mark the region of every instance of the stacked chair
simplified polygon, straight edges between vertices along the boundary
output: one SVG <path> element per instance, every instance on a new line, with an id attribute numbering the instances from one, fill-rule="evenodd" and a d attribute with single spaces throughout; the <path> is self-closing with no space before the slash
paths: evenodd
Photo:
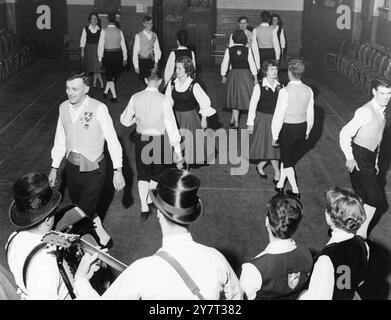
<path id="1" fill-rule="evenodd" d="M 14 74 L 21 70 L 28 65 L 32 63 L 35 59 L 35 53 L 34 46 L 30 45 L 18 46 L 17 44 L 16 35 L 11 31 L 4 30 L 0 30 L 0 82 L 6 80 Z"/>
<path id="2" fill-rule="evenodd" d="M 354 40 L 349 49 L 347 54 L 343 54 L 342 49 L 336 60 L 336 70 L 343 75 L 353 84 L 368 96 L 371 95 L 371 84 L 376 79 L 391 80 L 391 55 L 386 52 L 385 51 L 371 45 L 370 43 L 362 42 L 358 40 Z"/>

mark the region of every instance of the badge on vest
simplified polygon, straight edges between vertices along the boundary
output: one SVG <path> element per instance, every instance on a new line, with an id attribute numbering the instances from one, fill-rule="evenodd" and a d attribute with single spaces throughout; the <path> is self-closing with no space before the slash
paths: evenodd
<path id="1" fill-rule="evenodd" d="M 81 121 L 82 119 L 82 124 L 84 124 L 84 128 L 87 130 L 88 130 L 90 125 L 89 124 L 93 118 L 94 115 L 93 112 L 85 112 L 84 115 L 84 120 L 82 117 Z"/>
<path id="2" fill-rule="evenodd" d="M 299 272 L 295 273 L 288 274 L 288 284 L 289 288 L 293 290 L 298 286 L 300 278 L 301 273 Z"/>

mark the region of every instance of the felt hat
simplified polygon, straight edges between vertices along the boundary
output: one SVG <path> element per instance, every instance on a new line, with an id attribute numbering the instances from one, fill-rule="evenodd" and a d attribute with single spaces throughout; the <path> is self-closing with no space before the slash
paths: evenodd
<path id="1" fill-rule="evenodd" d="M 19 178 L 13 186 L 13 192 L 14 200 L 11 205 L 9 211 L 9 218 L 12 224 L 21 229 L 27 229 L 36 226 L 50 216 L 58 206 L 62 198 L 60 193 L 49 186 L 48 178 L 45 174 L 37 173 L 30 173 Z"/>
<path id="2" fill-rule="evenodd" d="M 189 225 L 196 221 L 203 212 L 203 203 L 197 195 L 200 185 L 200 180 L 193 174 L 188 171 L 176 169 L 169 169 L 162 173 L 159 178 L 159 183 L 157 189 L 154 190 L 150 190 L 149 194 L 154 204 L 161 213 L 172 222 L 182 225 Z"/>

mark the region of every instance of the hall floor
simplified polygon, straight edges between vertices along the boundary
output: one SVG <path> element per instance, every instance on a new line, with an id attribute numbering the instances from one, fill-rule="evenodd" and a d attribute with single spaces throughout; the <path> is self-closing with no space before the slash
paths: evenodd
<path id="1" fill-rule="evenodd" d="M 50 152 L 52 147 L 60 103 L 65 99 L 65 81 L 67 72 L 73 67 L 70 62 L 40 60 L 0 85 L 0 245 L 2 249 L 13 229 L 8 219 L 8 209 L 12 199 L 11 185 L 22 174 L 36 171 L 49 172 L 51 163 Z M 344 165 L 344 157 L 339 148 L 339 130 L 352 117 L 355 110 L 369 99 L 337 73 L 309 70 L 304 81 L 313 87 L 316 94 L 316 124 L 308 146 L 308 151 L 296 168 L 304 204 L 305 216 L 294 238 L 297 242 L 307 246 L 316 254 L 328 240 L 328 230 L 324 216 L 326 191 L 333 186 L 350 187 L 349 177 Z M 247 175 L 231 176 L 230 169 L 236 165 L 217 164 L 203 167 L 193 172 L 200 177 L 202 183 L 200 193 L 206 208 L 205 213 L 192 228 L 194 238 L 203 244 L 216 247 L 225 255 L 239 275 L 241 264 L 261 252 L 267 244 L 268 239 L 264 224 L 266 203 L 274 195 L 271 168 L 266 168 L 270 180 L 264 181 L 259 178 L 252 164 Z M 161 244 L 161 236 L 156 215 L 145 222 L 140 220 L 133 138 L 134 128 L 125 128 L 120 123 L 119 118 L 132 94 L 142 88 L 133 72 L 125 72 L 118 85 L 119 103 L 115 104 L 108 102 L 108 107 L 124 151 L 124 170 L 127 182 L 126 190 L 116 193 L 112 190 L 110 178 L 100 207 L 106 229 L 113 236 L 114 244 L 111 254 L 128 264 L 139 258 L 155 253 Z M 367 280 L 360 293 L 364 299 L 391 299 L 391 217 L 388 211 L 381 216 L 370 237 L 371 255 L 370 270 Z M 228 128 L 230 113 L 224 109 L 224 88 L 220 81 L 218 68 L 203 68 L 200 78 L 212 100 L 212 106 L 218 110 L 218 114 L 213 120 L 213 126 Z M 391 195 L 390 175 L 391 151 L 390 144 L 391 136 L 390 121 L 388 121 L 381 154 L 382 174 L 388 201 Z M 91 96 L 100 99 L 102 91 L 98 89 L 91 89 Z M 0 263 L 6 265 L 5 251 L 0 248 Z M 246 115 L 241 118 L 241 127 L 246 129 Z M 67 195 L 63 204 L 69 204 Z"/>

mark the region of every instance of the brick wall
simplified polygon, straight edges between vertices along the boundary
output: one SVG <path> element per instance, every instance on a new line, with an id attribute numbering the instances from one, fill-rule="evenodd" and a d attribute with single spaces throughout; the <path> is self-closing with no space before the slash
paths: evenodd
<path id="1" fill-rule="evenodd" d="M 254 27 L 258 26 L 260 22 L 260 15 L 262 10 L 242 9 L 228 9 L 218 8 L 217 15 L 217 33 L 230 33 L 237 28 L 237 18 L 243 15 L 246 16 L 250 19 L 250 25 Z M 279 14 L 284 22 L 284 29 L 288 44 L 288 52 L 297 52 L 301 44 L 302 16 L 302 11 L 289 11 L 271 10 L 271 12 Z"/>

